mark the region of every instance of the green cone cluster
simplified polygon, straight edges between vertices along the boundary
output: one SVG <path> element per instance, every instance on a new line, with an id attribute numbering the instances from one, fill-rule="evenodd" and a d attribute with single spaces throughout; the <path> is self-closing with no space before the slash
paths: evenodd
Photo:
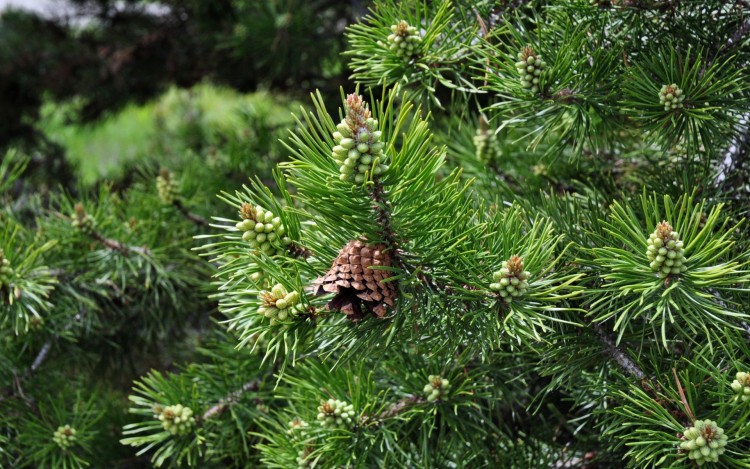
<path id="1" fill-rule="evenodd" d="M 493 273 L 493 283 L 489 285 L 490 290 L 497 292 L 507 303 L 511 302 L 514 297 L 522 296 L 528 288 L 528 280 L 530 276 L 529 272 L 524 270 L 523 260 L 519 256 L 514 255 L 507 261 L 503 261 L 501 269 Z"/>
<path id="2" fill-rule="evenodd" d="M 680 448 L 688 453 L 689 459 L 694 460 L 699 466 L 707 462 L 718 462 L 718 458 L 725 450 L 727 443 L 727 438 L 722 428 L 718 427 L 716 423 L 707 419 L 694 421 L 694 426 L 687 429 L 683 434 L 685 440 L 680 444 Z"/>
<path id="3" fill-rule="evenodd" d="M 518 54 L 519 61 L 515 64 L 520 76 L 520 80 L 523 87 L 535 93 L 539 93 L 539 84 L 540 78 L 547 64 L 542 60 L 540 56 L 535 53 L 532 47 L 526 45 Z"/>
<path id="4" fill-rule="evenodd" d="M 10 265 L 10 261 L 5 256 L 4 251 L 0 248 L 0 289 L 10 285 L 11 277 L 13 273 L 13 270 Z"/>
<path id="5" fill-rule="evenodd" d="M 332 134 L 336 144 L 333 148 L 332 153 L 333 158 L 340 166 L 340 179 L 358 184 L 364 182 L 366 178 L 383 174 L 389 167 L 385 164 L 386 156 L 383 152 L 384 144 L 381 140 L 382 132 L 378 130 L 378 121 L 374 119 L 362 97 L 351 93 L 346 100 L 346 117 L 337 126 L 337 130 Z"/>
<path id="6" fill-rule="evenodd" d="M 428 378 L 429 382 L 425 386 L 423 390 L 426 396 L 427 402 L 434 402 L 449 391 L 450 387 L 449 380 L 445 379 L 440 376 L 436 375 L 430 375 Z"/>
<path id="7" fill-rule="evenodd" d="M 685 98 L 682 90 L 674 83 L 670 85 L 663 85 L 659 92 L 659 96 L 660 104 L 664 106 L 664 110 L 667 111 L 678 109 L 683 107 L 683 102 Z"/>
<path id="8" fill-rule="evenodd" d="M 650 266 L 653 271 L 657 272 L 660 278 L 664 278 L 670 275 L 678 274 L 687 270 L 683 247 L 683 242 L 679 240 L 679 235 L 668 222 L 663 221 L 657 225 L 655 232 L 649 236 L 647 252 L 647 256 L 650 262 Z"/>
<path id="9" fill-rule="evenodd" d="M 71 216 L 72 220 L 71 225 L 77 230 L 87 235 L 93 233 L 95 228 L 95 222 L 94 218 L 90 215 L 86 213 L 81 203 L 77 203 L 74 207 L 74 212 Z"/>
<path id="10" fill-rule="evenodd" d="M 489 124 L 486 119 L 482 115 L 476 134 L 473 139 L 475 150 L 476 158 L 483 163 L 489 163 L 495 161 L 499 158 L 500 154 L 497 134 L 489 128 Z"/>
<path id="11" fill-rule="evenodd" d="M 271 320 L 271 325 L 275 325 L 280 322 L 284 322 L 289 320 L 296 315 L 304 311 L 301 303 L 299 295 L 296 291 L 288 292 L 281 284 L 277 284 L 270 291 L 262 291 L 258 294 L 261 305 L 258 310 L 260 314 Z"/>
<path id="12" fill-rule="evenodd" d="M 44 319 L 38 316 L 32 316 L 29 320 L 29 329 L 34 332 L 39 332 L 43 330 L 45 326 L 45 322 Z"/>
<path id="13" fill-rule="evenodd" d="M 353 424 L 354 412 L 353 405 L 347 403 L 336 399 L 330 399 L 322 403 L 318 408 L 317 419 L 323 427 L 329 428 L 336 427 L 349 427 Z"/>
<path id="14" fill-rule="evenodd" d="M 156 418 L 161 421 L 162 427 L 173 435 L 184 435 L 190 432 L 195 425 L 195 418 L 191 409 L 180 404 L 176 404 L 162 408 L 158 406 L 155 410 Z"/>
<path id="15" fill-rule="evenodd" d="M 309 426 L 307 422 L 299 418 L 295 418 L 288 423 L 289 428 L 286 433 L 290 435 L 295 436 L 304 432 Z"/>
<path id="16" fill-rule="evenodd" d="M 159 175 L 156 179 L 157 192 L 160 199 L 165 205 L 172 205 L 179 196 L 179 188 L 178 183 L 174 180 L 173 175 L 170 171 L 165 168 L 162 168 Z"/>
<path id="17" fill-rule="evenodd" d="M 53 435 L 53 440 L 61 449 L 66 450 L 75 444 L 76 439 L 76 430 L 67 424 L 63 426 L 59 426 Z"/>
<path id="18" fill-rule="evenodd" d="M 401 58 L 408 59 L 414 55 L 417 51 L 418 46 L 422 39 L 418 32 L 416 27 L 410 25 L 405 21 L 401 20 L 396 24 L 390 27 L 392 33 L 388 37 L 388 48 Z"/>
<path id="19" fill-rule="evenodd" d="M 303 469 L 313 467 L 313 462 L 314 458 L 308 459 L 312 451 L 312 447 L 306 446 L 298 452 L 297 460 L 296 461 L 299 469 Z"/>
<path id="20" fill-rule="evenodd" d="M 733 391 L 737 393 L 737 397 L 744 402 L 750 401 L 750 372 L 736 372 L 736 379 L 732 382 L 731 387 Z"/>
<path id="21" fill-rule="evenodd" d="M 266 210 L 260 205 L 253 207 L 251 204 L 245 203 L 241 207 L 239 213 L 242 220 L 235 225 L 237 229 L 243 232 L 242 239 L 250 244 L 251 248 L 262 252 L 268 255 L 276 255 L 284 252 L 286 246 L 291 245 L 291 240 L 285 236 L 285 230 L 280 217 L 275 217 L 272 212 Z"/>

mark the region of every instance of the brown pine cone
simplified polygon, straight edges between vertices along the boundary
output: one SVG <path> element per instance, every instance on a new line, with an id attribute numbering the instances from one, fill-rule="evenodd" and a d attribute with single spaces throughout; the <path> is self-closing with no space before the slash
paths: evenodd
<path id="1" fill-rule="evenodd" d="M 382 281 L 391 276 L 390 271 L 370 268 L 374 267 L 390 267 L 392 259 L 384 244 L 367 245 L 363 240 L 352 240 L 342 248 L 328 273 L 314 282 L 315 294 L 320 295 L 328 293 L 337 293 L 327 306 L 329 310 L 339 310 L 355 321 L 363 319 L 368 311 L 380 318 L 386 314 L 386 306 L 393 307 L 398 294 L 397 283 L 392 281 L 386 282 Z"/>

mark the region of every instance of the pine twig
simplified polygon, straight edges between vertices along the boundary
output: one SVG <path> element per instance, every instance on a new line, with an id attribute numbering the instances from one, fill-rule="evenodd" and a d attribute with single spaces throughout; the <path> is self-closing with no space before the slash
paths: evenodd
<path id="1" fill-rule="evenodd" d="M 256 391 L 260 388 L 261 381 L 257 379 L 246 383 L 239 389 L 234 391 L 222 398 L 214 405 L 204 412 L 201 418 L 202 422 L 221 414 L 229 407 L 235 404 L 244 393 Z"/>
<path id="2" fill-rule="evenodd" d="M 173 203 L 174 207 L 187 219 L 199 226 L 209 226 L 209 222 L 204 218 L 196 214 L 191 212 L 184 206 L 180 200 L 175 200 Z"/>
<path id="3" fill-rule="evenodd" d="M 143 255 L 148 255 L 149 253 L 148 249 L 144 247 L 134 247 L 126 245 L 114 239 L 104 237 L 102 234 L 96 231 L 92 231 L 89 236 L 99 242 L 107 248 L 121 252 L 123 255 L 128 256 L 133 253 L 137 253 Z"/>
<path id="4" fill-rule="evenodd" d="M 405 410 L 414 405 L 425 403 L 427 401 L 423 396 L 411 395 L 393 403 L 380 413 L 371 415 L 363 415 L 360 422 L 363 425 L 376 424 L 383 420 L 394 417 L 405 411 Z"/>
<path id="5" fill-rule="evenodd" d="M 642 370 L 627 353 L 627 352 L 618 347 L 611 337 L 603 329 L 600 323 L 596 323 L 593 327 L 598 337 L 605 347 L 607 353 L 625 372 L 640 380 L 647 378 L 645 374 Z"/>

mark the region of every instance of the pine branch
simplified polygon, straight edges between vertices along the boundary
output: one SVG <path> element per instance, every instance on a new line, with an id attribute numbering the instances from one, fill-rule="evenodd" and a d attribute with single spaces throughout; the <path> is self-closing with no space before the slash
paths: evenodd
<path id="1" fill-rule="evenodd" d="M 413 405 L 421 404 L 427 402 L 425 398 L 415 395 L 411 395 L 392 404 L 382 412 L 372 415 L 366 415 L 362 416 L 361 421 L 362 425 L 378 424 L 383 420 L 397 416 Z"/>
<path id="2" fill-rule="evenodd" d="M 600 323 L 595 323 L 593 326 L 598 337 L 605 347 L 607 353 L 625 372 L 640 380 L 647 378 L 645 374 L 641 369 L 626 352 L 616 345 L 615 341 L 609 336 Z"/>
<path id="3" fill-rule="evenodd" d="M 209 226 L 209 222 L 204 218 L 199 215 L 195 214 L 191 212 L 184 206 L 180 200 L 175 200 L 173 203 L 174 207 L 187 219 L 199 226 Z"/>
<path id="4" fill-rule="evenodd" d="M 25 375 L 29 375 L 34 372 L 40 367 L 47 357 L 53 343 L 57 337 L 55 337 L 46 341 L 30 367 L 26 372 Z"/>
<path id="5" fill-rule="evenodd" d="M 376 220 L 381 227 L 384 240 L 388 246 L 392 249 L 394 258 L 401 267 L 403 266 L 397 254 L 398 246 L 395 235 L 392 229 L 390 218 L 390 206 L 383 187 L 379 180 L 375 179 L 373 188 L 370 194 L 372 201 L 372 208 L 376 214 Z"/>
<path id="6" fill-rule="evenodd" d="M 742 321 L 741 324 L 742 327 L 748 336 L 749 338 L 750 336 L 750 324 L 744 321 Z"/>
<path id="7" fill-rule="evenodd" d="M 237 403 L 240 397 L 247 392 L 251 392 L 258 391 L 261 384 L 260 380 L 256 379 L 246 383 L 239 389 L 232 392 L 223 398 L 221 398 L 218 402 L 203 413 L 201 420 L 204 421 L 221 414 L 229 407 Z"/>
<path id="8" fill-rule="evenodd" d="M 724 48 L 730 48 L 735 45 L 739 42 L 743 40 L 746 35 L 750 32 L 750 18 L 748 18 L 740 26 L 725 43 Z M 750 6 L 747 2 L 743 2 L 746 6 Z"/>
<path id="9" fill-rule="evenodd" d="M 107 248 L 121 252 L 123 255 L 128 256 L 133 253 L 144 255 L 149 255 L 149 250 L 144 247 L 137 247 L 129 246 L 113 239 L 104 237 L 100 232 L 92 231 L 89 236 L 99 242 Z"/>

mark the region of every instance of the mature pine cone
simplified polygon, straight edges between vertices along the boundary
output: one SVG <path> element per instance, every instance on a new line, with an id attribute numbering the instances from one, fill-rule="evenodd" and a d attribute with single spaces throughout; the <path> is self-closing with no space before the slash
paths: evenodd
<path id="1" fill-rule="evenodd" d="M 386 313 L 386 305 L 393 307 L 397 296 L 397 285 L 394 281 L 382 282 L 391 275 L 388 270 L 373 269 L 369 267 L 391 267 L 391 256 L 384 244 L 367 245 L 363 240 L 352 240 L 342 248 L 328 273 L 315 281 L 315 294 L 336 293 L 336 296 L 327 305 L 328 309 L 341 311 L 355 321 L 363 319 L 366 312 L 374 313 L 378 317 L 383 317 Z"/>

